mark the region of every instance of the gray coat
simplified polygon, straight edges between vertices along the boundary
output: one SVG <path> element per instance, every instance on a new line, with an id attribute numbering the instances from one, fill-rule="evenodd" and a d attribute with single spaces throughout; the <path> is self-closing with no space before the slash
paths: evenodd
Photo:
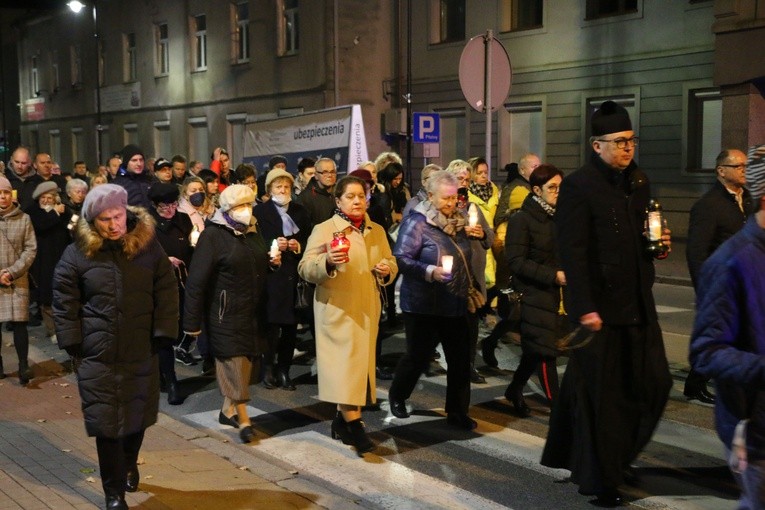
<path id="1" fill-rule="evenodd" d="M 6 287 L 0 286 L 0 322 L 28 322 L 29 287 L 28 271 L 34 261 L 37 250 L 37 243 L 32 224 L 28 215 L 22 212 L 18 206 L 5 215 L 0 215 L 0 270 L 5 269 L 9 270 L 13 279 L 13 285 Z"/>

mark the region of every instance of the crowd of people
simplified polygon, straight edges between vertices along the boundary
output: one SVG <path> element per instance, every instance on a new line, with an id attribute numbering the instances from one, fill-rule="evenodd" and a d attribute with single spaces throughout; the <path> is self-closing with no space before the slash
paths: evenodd
<path id="1" fill-rule="evenodd" d="M 127 508 L 123 495 L 139 486 L 137 459 L 146 428 L 156 422 L 160 390 L 172 406 L 184 403 L 174 364 L 202 365 L 203 373 L 214 373 L 223 399 L 217 421 L 236 429 L 245 444 L 256 435 L 247 410 L 251 384 L 296 391 L 290 372 L 300 324 L 308 325 L 313 338 L 320 400 L 337 406 L 329 434 L 363 454 L 375 448 L 362 419 L 362 408 L 376 403 L 376 380 L 392 379 L 389 394 L 390 413 L 399 420 L 411 416 L 407 402 L 441 347 L 447 364 L 445 406 L 449 426 L 473 431 L 478 423 L 469 416 L 471 385 L 487 382 L 475 365 L 478 349 L 487 367 L 497 367 L 497 341 L 509 330 L 519 332 L 522 355 L 504 394 L 512 412 L 523 419 L 532 413 L 523 391 L 535 370 L 552 414 L 542 464 L 567 469 L 582 494 L 595 496 L 600 507 L 621 504 L 620 486 L 631 478 L 631 463 L 651 437 L 668 397 L 671 380 L 652 294 L 655 254 L 646 250 L 646 212 L 651 196 L 649 180 L 633 160 L 638 141 L 626 110 L 606 101 L 593 116 L 589 163 L 567 176 L 531 152 L 509 167 L 507 181 L 499 186 L 491 181 L 486 159 L 453 160 L 445 169 L 431 163 L 421 171 L 421 188 L 413 195 L 405 182 L 405 169 L 397 153 L 384 153 L 338 180 L 337 163 L 332 158 L 302 159 L 291 174 L 286 157 L 273 155 L 265 173 L 244 162 L 234 168 L 226 150 L 215 148 L 208 166 L 179 157 L 147 159 L 140 147 L 129 145 L 92 173 L 79 161 L 71 174 L 56 173 L 50 155 L 16 148 L 0 185 L 0 320 L 12 327 L 21 385 L 35 376 L 28 362 L 28 322 L 38 316 L 48 337 L 70 355 L 78 381 L 87 433 L 95 437 L 107 509 Z M 717 200 L 732 205 L 720 235 L 712 235 L 708 208 L 693 208 L 691 233 L 704 232 L 705 254 L 691 266 L 695 284 L 702 261 L 743 225 L 763 190 L 753 197 L 744 187 L 745 154 L 726 150 L 718 158 Z M 697 387 L 687 396 L 713 402 L 704 377 L 731 378 L 715 357 L 720 340 L 704 334 L 710 324 L 701 321 L 693 354 Z M 381 365 L 381 331 L 402 325 L 407 347 L 394 368 Z M 501 320 L 486 338 L 479 340 L 480 323 L 496 312 Z M 730 449 L 736 421 L 747 417 L 736 407 L 723 437 Z M 671 246 L 670 231 L 661 225 L 659 235 L 665 257 Z M 557 357 L 568 356 L 563 383 L 558 383 Z"/>

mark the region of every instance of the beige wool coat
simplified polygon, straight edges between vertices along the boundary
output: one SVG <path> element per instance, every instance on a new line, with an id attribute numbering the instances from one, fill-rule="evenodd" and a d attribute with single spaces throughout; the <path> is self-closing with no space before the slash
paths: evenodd
<path id="1" fill-rule="evenodd" d="M 0 286 L 0 322 L 27 322 L 29 317 L 29 308 L 30 289 L 28 272 L 35 258 L 37 250 L 37 243 L 33 227 L 29 216 L 21 211 L 17 205 L 14 209 L 4 216 L 0 216 L 0 269 L 7 269 L 13 278 L 13 285 L 9 287 Z"/>
<path id="2" fill-rule="evenodd" d="M 337 215 L 315 226 L 298 267 L 299 275 L 307 281 L 316 284 L 313 307 L 315 319 L 319 396 L 321 401 L 360 406 L 367 405 L 367 385 L 372 403 L 376 400 L 375 369 L 375 346 L 381 309 L 378 285 L 390 284 L 397 273 L 397 263 L 391 252 L 384 229 L 366 217 L 366 225 L 363 234 L 351 226 L 349 222 Z M 333 239 L 333 232 L 344 231 L 350 242 L 349 262 L 338 266 L 330 275 L 326 270 L 327 246 Z M 385 262 L 391 268 L 391 276 L 384 281 L 376 278 L 371 269 L 379 262 Z"/>

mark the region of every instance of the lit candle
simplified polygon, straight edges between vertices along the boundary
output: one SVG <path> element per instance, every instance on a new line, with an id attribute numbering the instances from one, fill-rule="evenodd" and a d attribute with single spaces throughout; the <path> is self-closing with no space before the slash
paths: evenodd
<path id="1" fill-rule="evenodd" d="M 195 225 L 190 235 L 190 243 L 192 247 L 196 247 L 199 237 L 200 237 L 200 233 L 197 227 Z"/>
<path id="2" fill-rule="evenodd" d="M 649 231 L 649 240 L 653 241 L 657 241 L 661 239 L 662 231 L 662 222 L 661 215 L 653 213 L 648 215 Z"/>
<path id="3" fill-rule="evenodd" d="M 443 269 L 444 273 L 449 274 L 449 276 L 452 272 L 453 262 L 453 256 L 447 255 L 443 255 L 441 258 L 441 265 Z"/>
<path id="4" fill-rule="evenodd" d="M 276 257 L 277 256 L 279 252 L 279 248 L 278 243 L 276 239 L 274 239 L 271 245 L 269 254 L 272 259 Z"/>
<path id="5" fill-rule="evenodd" d="M 476 206 L 474 203 L 470 203 L 468 210 L 468 225 L 471 227 L 475 227 L 478 222 L 478 211 Z"/>

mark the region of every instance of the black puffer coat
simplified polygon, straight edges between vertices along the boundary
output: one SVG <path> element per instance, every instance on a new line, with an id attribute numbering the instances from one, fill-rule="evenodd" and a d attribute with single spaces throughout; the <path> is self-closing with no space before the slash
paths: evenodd
<path id="1" fill-rule="evenodd" d="M 522 293 L 521 320 L 521 336 L 522 348 L 546 356 L 556 356 L 555 342 L 558 334 L 558 313 L 560 302 L 560 287 L 555 283 L 556 272 L 562 270 L 558 254 L 555 226 L 553 220 L 533 198 L 534 194 L 529 194 L 525 199 L 520 210 L 509 218 L 505 246 L 505 252 L 514 281 L 515 288 Z"/>
<path id="2" fill-rule="evenodd" d="M 128 215 L 128 232 L 121 241 L 105 241 L 88 223 L 80 218 L 75 242 L 68 246 L 56 268 L 53 284 L 53 311 L 59 347 L 78 354 L 79 364 L 76 369 L 86 430 L 89 436 L 117 438 L 139 432 L 157 421 L 159 390 L 158 360 L 155 353 L 158 344 L 176 338 L 178 325 L 178 301 L 176 283 L 169 260 L 154 236 L 154 224 L 147 212 L 130 208 Z"/>
<path id="3" fill-rule="evenodd" d="M 253 230 L 243 234 L 234 231 L 226 222 L 220 210 L 216 210 L 214 216 L 208 220 L 195 249 L 186 285 L 183 325 L 184 331 L 191 333 L 200 332 L 203 324 L 209 337 L 211 353 L 218 358 L 229 358 L 239 356 L 255 356 L 265 352 L 266 303 L 265 296 L 266 276 L 269 270 L 268 249 L 261 235 Z"/>

